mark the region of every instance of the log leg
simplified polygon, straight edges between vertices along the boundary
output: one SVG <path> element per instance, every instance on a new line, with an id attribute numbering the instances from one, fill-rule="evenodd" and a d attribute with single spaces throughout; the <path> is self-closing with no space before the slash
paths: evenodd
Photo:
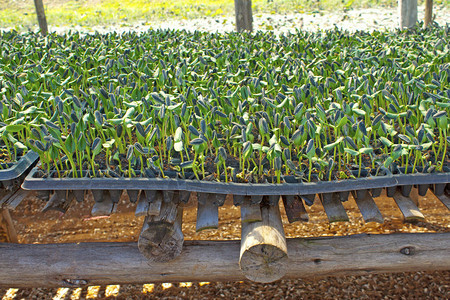
<path id="1" fill-rule="evenodd" d="M 261 211 L 262 221 L 258 222 L 242 222 L 242 230 L 240 254 L 240 258 L 239 262 L 240 268 L 246 278 L 253 281 L 264 283 L 272 282 L 281 278 L 285 275 L 288 261 L 286 240 L 281 219 L 279 208 L 278 206 L 262 206 Z"/>
<path id="2" fill-rule="evenodd" d="M 4 209 L 0 208 L 0 227 L 2 227 L 6 233 L 7 241 L 11 243 L 18 243 L 18 240 L 17 233 L 14 226 L 13 222 L 8 209 Z"/>
<path id="3" fill-rule="evenodd" d="M 181 252 L 184 240 L 182 229 L 181 230 L 183 209 L 182 207 L 171 202 L 162 202 L 160 214 L 157 216 L 148 215 L 144 220 L 144 224 L 139 237 L 138 244 L 139 251 L 151 262 L 167 262 L 177 257 Z"/>

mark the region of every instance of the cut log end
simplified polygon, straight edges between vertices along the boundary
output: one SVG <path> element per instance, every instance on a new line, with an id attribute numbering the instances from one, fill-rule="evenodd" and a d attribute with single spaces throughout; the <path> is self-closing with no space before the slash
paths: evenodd
<path id="1" fill-rule="evenodd" d="M 159 222 L 155 223 L 150 223 L 146 230 L 141 233 L 138 242 L 139 251 L 151 262 L 166 262 L 172 260 L 181 254 L 182 247 L 184 240 L 181 231 L 175 230 L 173 224 L 165 222 Z"/>
<path id="2" fill-rule="evenodd" d="M 264 283 L 272 282 L 281 278 L 285 275 L 287 267 L 287 245 L 280 214 L 278 207 L 271 206 L 267 207 L 263 206 L 260 210 L 262 221 L 249 223 L 242 220 L 242 232 L 239 265 L 241 270 L 245 277 L 253 281 Z"/>
<path id="3" fill-rule="evenodd" d="M 151 262 L 167 262 L 174 259 L 181 254 L 184 241 L 184 237 L 182 231 L 182 215 L 183 211 L 182 207 L 173 207 L 173 204 L 169 203 L 163 205 L 163 212 L 171 212 L 167 214 L 162 214 L 159 216 L 147 216 L 138 240 L 138 250 Z M 174 212 L 176 214 L 175 219 L 171 216 Z"/>
<path id="4" fill-rule="evenodd" d="M 287 271 L 287 263 L 288 257 L 286 252 L 274 245 L 260 244 L 261 245 L 256 245 L 248 249 L 243 254 L 240 259 L 239 264 L 242 271 L 246 278 L 253 281 L 263 283 L 269 283 L 281 279 Z"/>

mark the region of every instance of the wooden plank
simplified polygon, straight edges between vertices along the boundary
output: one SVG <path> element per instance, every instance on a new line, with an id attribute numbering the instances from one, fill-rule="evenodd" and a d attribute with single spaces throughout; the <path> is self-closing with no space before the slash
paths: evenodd
<path id="1" fill-rule="evenodd" d="M 285 235 L 278 206 L 261 206 L 262 221 L 256 222 L 246 222 L 242 221 L 242 227 L 240 256 L 239 263 L 240 268 L 245 277 L 253 281 L 264 283 L 275 281 L 283 277 L 286 272 L 288 260 L 288 255 Z"/>
<path id="2" fill-rule="evenodd" d="M 282 197 L 285 210 L 289 223 L 298 222 L 296 221 L 308 222 L 309 218 L 305 208 L 302 200 L 299 196 L 293 195 L 283 195 Z"/>
<path id="3" fill-rule="evenodd" d="M 364 193 L 363 197 L 358 197 L 357 192 L 356 194 L 353 190 L 352 194 L 362 215 L 365 222 L 374 222 L 383 223 L 384 219 L 380 211 L 369 192 Z"/>
<path id="4" fill-rule="evenodd" d="M 446 193 L 442 194 L 444 195 L 436 196 L 445 206 L 446 206 L 449 211 L 450 209 L 450 195 Z"/>
<path id="5" fill-rule="evenodd" d="M 4 230 L 6 233 L 7 239 L 9 243 L 18 243 L 18 238 L 13 221 L 11 217 L 8 209 L 4 209 L 0 208 L 0 226 L 4 228 Z"/>
<path id="6" fill-rule="evenodd" d="M 214 205 L 216 199 L 215 194 L 205 193 L 198 193 L 198 204 L 197 211 L 196 230 L 197 232 L 208 229 L 218 229 L 219 222 L 218 211 L 218 206 Z"/>
<path id="7" fill-rule="evenodd" d="M 349 220 L 345 210 L 340 200 L 340 197 L 338 193 L 323 193 L 325 194 L 320 194 L 320 198 L 323 206 L 328 218 L 330 223 L 335 222 L 343 221 L 347 221 Z"/>
<path id="8" fill-rule="evenodd" d="M 150 264 L 139 252 L 135 243 L 89 243 L 67 244 L 12 244 L 0 243 L 0 286 L 21 288 L 36 287 L 71 287 L 92 285 L 123 284 L 135 284 L 153 282 L 216 281 L 236 281 L 245 279 L 239 268 L 238 260 L 240 248 L 240 241 L 186 241 L 180 256 L 173 261 L 164 263 L 155 262 Z M 450 233 L 400 233 L 385 235 L 370 235 L 366 234 L 338 237 L 304 238 L 287 239 L 287 248 L 289 252 L 289 261 L 285 278 L 306 278 L 326 276 L 361 275 L 392 272 L 408 272 L 450 270 Z"/>
<path id="9" fill-rule="evenodd" d="M 413 200 L 409 197 L 407 197 L 403 196 L 399 190 L 397 190 L 394 195 L 394 200 L 404 216 L 405 223 L 406 222 L 411 222 L 423 220 L 425 219 L 422 213 L 421 213 L 416 205 Z"/>

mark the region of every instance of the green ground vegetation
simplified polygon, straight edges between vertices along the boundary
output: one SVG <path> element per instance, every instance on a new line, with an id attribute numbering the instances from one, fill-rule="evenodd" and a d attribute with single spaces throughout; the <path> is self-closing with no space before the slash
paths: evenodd
<path id="1" fill-rule="evenodd" d="M 234 1 L 207 0 L 205 1 L 183 0 L 168 1 L 146 0 L 65 0 L 48 1 L 44 0 L 47 18 L 50 25 L 65 26 L 77 25 L 86 26 L 118 24 L 116 25 L 129 25 L 137 22 L 148 23 L 163 19 L 174 18 L 190 19 L 205 16 L 233 15 L 234 9 Z M 363 0 L 359 1 L 351 0 L 274 0 L 270 2 L 266 0 L 253 0 L 253 10 L 255 14 L 263 13 L 314 12 L 325 10 L 337 10 L 366 7 L 381 6 L 396 6 L 397 0 Z M 0 27 L 12 27 L 18 29 L 36 26 L 36 17 L 32 1 L 18 0 L 0 0 Z M 450 0 L 439 0 L 434 3 L 442 4 Z"/>

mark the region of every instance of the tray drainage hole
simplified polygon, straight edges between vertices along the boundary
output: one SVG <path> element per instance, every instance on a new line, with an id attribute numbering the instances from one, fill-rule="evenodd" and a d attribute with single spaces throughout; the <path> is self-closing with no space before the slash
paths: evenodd
<path id="1" fill-rule="evenodd" d="M 313 260 L 315 264 L 319 264 L 323 261 L 322 260 L 318 258 Z"/>

